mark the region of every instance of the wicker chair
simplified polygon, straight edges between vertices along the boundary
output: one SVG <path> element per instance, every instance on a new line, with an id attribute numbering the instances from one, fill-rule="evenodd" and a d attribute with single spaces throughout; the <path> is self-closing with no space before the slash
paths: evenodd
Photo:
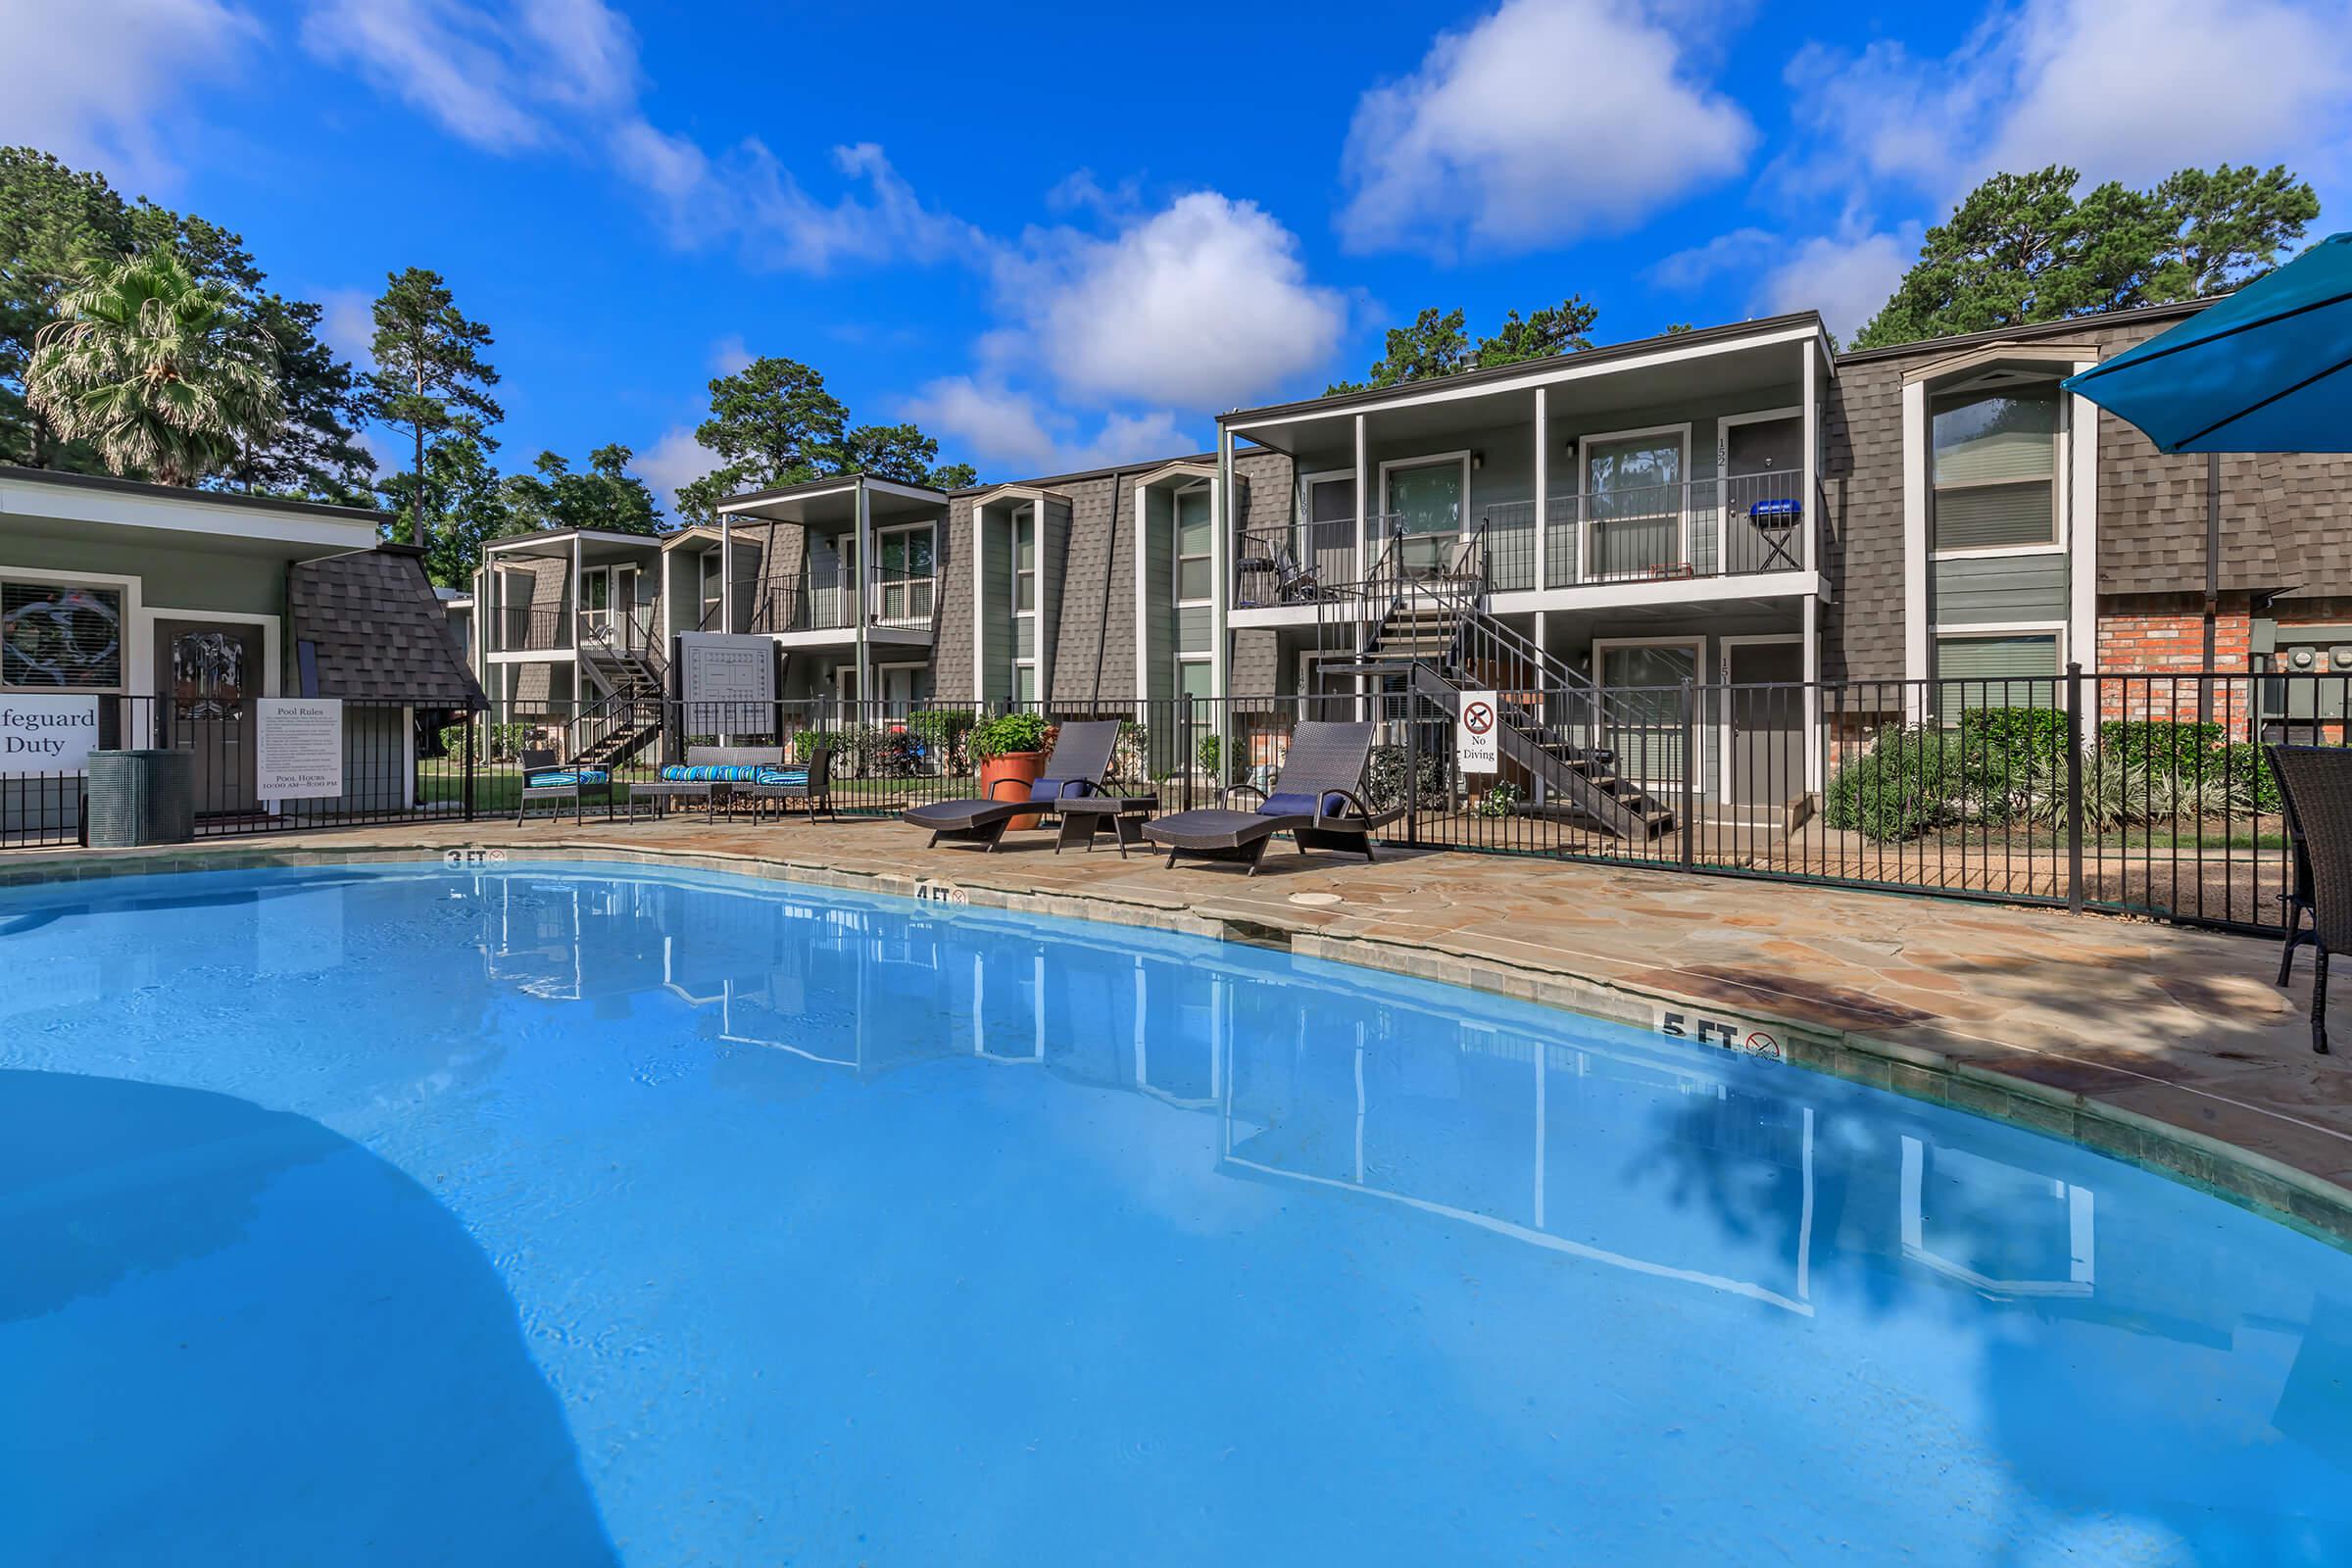
<path id="1" fill-rule="evenodd" d="M 1375 730 L 1370 722 L 1303 721 L 1296 726 L 1272 792 L 1249 784 L 1228 785 L 1223 798 L 1244 794 L 1258 797 L 1254 811 L 1218 808 L 1185 811 L 1145 823 L 1143 837 L 1168 852 L 1167 866 L 1174 866 L 1179 857 L 1242 862 L 1253 876 L 1276 833 L 1289 831 L 1300 855 L 1320 849 L 1361 853 L 1367 861 L 1373 860 L 1372 834 L 1404 814 L 1402 807 L 1375 812 L 1361 796 Z"/>
<path id="2" fill-rule="evenodd" d="M 2306 905 L 2311 928 L 2302 939 L 2315 949 L 2311 1017 L 2313 1050 L 2327 1053 L 2326 997 L 2329 954 L 2352 951 L 2352 748 L 2275 745 L 2267 748 L 2279 784 L 2296 849 L 2298 897 L 2290 903 L 2289 959 L 2300 922 L 2293 902 Z"/>

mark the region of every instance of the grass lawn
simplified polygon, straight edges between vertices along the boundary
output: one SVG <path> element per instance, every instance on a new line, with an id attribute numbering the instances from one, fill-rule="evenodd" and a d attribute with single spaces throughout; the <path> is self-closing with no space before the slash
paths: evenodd
<path id="1" fill-rule="evenodd" d="M 920 802 L 967 798 L 978 794 L 977 779 L 967 776 L 858 779 L 836 777 L 832 782 L 832 804 L 837 810 L 883 810 Z M 514 813 L 519 803 L 521 772 L 515 767 L 479 768 L 474 775 L 475 812 L 483 817 Z M 428 806 L 463 801 L 466 782 L 461 769 L 454 765 L 442 773 L 429 764 L 418 785 L 421 802 Z M 631 785 L 625 776 L 612 784 L 612 804 L 616 808 L 626 805 Z M 603 794 L 592 789 L 584 794 L 585 810 L 592 816 L 602 809 Z"/>

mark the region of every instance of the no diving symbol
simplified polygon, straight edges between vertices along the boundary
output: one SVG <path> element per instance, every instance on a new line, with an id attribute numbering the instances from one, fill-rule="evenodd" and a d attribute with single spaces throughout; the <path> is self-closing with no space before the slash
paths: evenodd
<path id="1" fill-rule="evenodd" d="M 1475 701 L 1466 705 L 1463 721 L 1471 735 L 1483 737 L 1493 730 L 1495 718 L 1494 708 L 1485 701 Z"/>

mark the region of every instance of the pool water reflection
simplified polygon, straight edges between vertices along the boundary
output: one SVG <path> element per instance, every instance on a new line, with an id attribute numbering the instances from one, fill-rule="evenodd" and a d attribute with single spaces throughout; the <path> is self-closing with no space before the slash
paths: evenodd
<path id="1" fill-rule="evenodd" d="M 2180 1186 L 2054 1141 L 1787 1068 L 1497 999 L 1259 951 L 1063 921 L 629 867 L 221 874 L 0 894 L 0 1561 L 1440 1562 L 2337 1562 L 2352 1559 L 2352 1257 Z"/>

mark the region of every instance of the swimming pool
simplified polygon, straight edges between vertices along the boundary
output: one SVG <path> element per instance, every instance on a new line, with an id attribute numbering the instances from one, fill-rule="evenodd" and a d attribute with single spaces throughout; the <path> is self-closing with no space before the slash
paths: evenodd
<path id="1" fill-rule="evenodd" d="M 2181 1186 L 2056 1141 L 1800 1071 L 1487 996 L 1253 949 L 1074 922 L 639 867 L 509 865 L 202 874 L 7 891 L 0 914 L 0 1562 L 28 1563 L 1027 1563 L 1102 1562 L 2322 1563 L 2352 1558 L 2352 1257 Z"/>

